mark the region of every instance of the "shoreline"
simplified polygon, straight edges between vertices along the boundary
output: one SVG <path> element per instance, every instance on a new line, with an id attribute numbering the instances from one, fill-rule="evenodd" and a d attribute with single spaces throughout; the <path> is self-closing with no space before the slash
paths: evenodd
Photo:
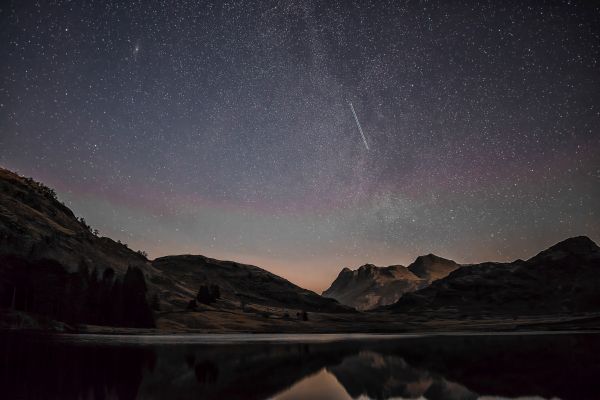
<path id="1" fill-rule="evenodd" d="M 487 315 L 476 318 L 462 319 L 449 312 L 433 312 L 419 315 L 386 313 L 382 312 L 347 315 L 333 314 L 311 314 L 311 321 L 273 318 L 266 319 L 247 314 L 233 315 L 229 313 L 225 315 L 217 311 L 197 315 L 207 318 L 193 328 L 188 328 L 183 324 L 173 324 L 167 313 L 163 314 L 163 318 L 157 319 L 155 328 L 145 328 L 71 324 L 45 318 L 41 316 L 17 311 L 2 310 L 3 317 L 0 317 L 0 332 L 45 332 L 51 334 L 96 335 L 146 335 L 150 336 L 173 335 L 177 336 L 194 335 L 328 335 L 397 335 L 450 334 L 485 334 L 491 332 L 513 333 L 532 332 L 600 332 L 600 313 L 563 314 L 522 316 L 517 319 L 503 315 Z"/>

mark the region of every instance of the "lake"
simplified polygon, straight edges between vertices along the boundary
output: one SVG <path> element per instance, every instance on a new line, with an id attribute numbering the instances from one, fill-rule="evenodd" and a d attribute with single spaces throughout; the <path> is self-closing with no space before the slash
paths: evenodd
<path id="1" fill-rule="evenodd" d="M 314 399 L 340 400 L 345 399 L 469 399 L 600 399 L 600 333 L 405 335 L 263 335 L 255 334 L 151 336 L 49 335 L 22 333 L 0 333 L 0 380 L 2 399 L 273 399 L 279 400 Z"/>

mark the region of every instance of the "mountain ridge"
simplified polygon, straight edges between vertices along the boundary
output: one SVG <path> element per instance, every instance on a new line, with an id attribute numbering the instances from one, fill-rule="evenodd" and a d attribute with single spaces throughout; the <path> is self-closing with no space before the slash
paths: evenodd
<path id="1" fill-rule="evenodd" d="M 332 299 L 323 298 L 312 291 L 299 287 L 286 279 L 259 267 L 234 261 L 220 260 L 201 255 L 185 254 L 159 257 L 152 261 L 153 267 L 178 281 L 182 281 L 184 277 L 187 283 L 197 287 L 204 285 L 215 284 L 220 287 L 222 297 L 231 300 L 251 304 L 257 304 L 280 307 L 303 308 L 312 311 L 330 311 L 345 312 L 349 310 Z"/>
<path id="2" fill-rule="evenodd" d="M 406 293 L 414 292 L 425 287 L 435 280 L 443 277 L 461 266 L 453 261 L 429 253 L 429 254 L 417 257 L 407 268 L 401 265 L 392 265 L 385 267 L 379 267 L 372 264 L 365 264 L 354 270 L 344 267 L 330 286 L 323 292 L 323 296 L 333 298 L 345 305 L 353 307 L 360 311 L 364 311 L 395 303 Z"/>
<path id="3" fill-rule="evenodd" d="M 525 260 L 502 263 L 489 262 L 462 266 L 450 260 L 430 254 L 417 257 L 409 266 L 395 265 L 384 267 L 366 264 L 354 270 L 344 266 L 330 288 L 321 296 L 257 266 L 215 259 L 202 255 L 174 255 L 148 260 L 144 254 L 128 248 L 125 244 L 100 235 L 57 199 L 55 192 L 42 184 L 0 168 L 0 314 L 22 319 L 24 310 L 14 307 L 15 277 L 27 278 L 35 283 L 33 289 L 42 290 L 57 283 L 64 294 L 74 281 L 78 290 L 93 289 L 104 293 L 102 299 L 111 298 L 113 280 L 133 287 L 145 296 L 156 317 L 156 327 L 163 331 L 263 332 L 390 332 L 420 329 L 438 330 L 454 326 L 489 329 L 488 316 L 500 315 L 498 322 L 503 329 L 514 324 L 514 315 L 548 315 L 547 323 L 563 323 L 567 315 L 575 326 L 596 326 L 595 318 L 588 313 L 600 312 L 600 249 L 590 238 L 583 236 L 568 238 Z M 213 285 L 220 288 L 220 296 L 209 302 L 196 301 L 199 290 Z M 17 293 L 17 304 L 27 304 L 20 287 Z M 16 326 L 2 317 L 0 327 Z M 72 298 L 82 300 L 82 293 L 61 300 L 63 304 Z M 12 274 L 23 265 L 27 274 Z M 372 312 L 357 313 L 351 307 L 361 310 L 377 309 Z M 130 300 L 141 304 L 144 300 L 138 296 Z M 473 317 L 475 322 L 464 322 L 467 315 Z M 128 308 L 131 303 L 114 302 Z M 347 298 L 338 303 L 334 296 Z M 71 315 L 79 315 L 80 311 L 72 310 Z"/>
<path id="4" fill-rule="evenodd" d="M 528 313 L 592 311 L 600 308 L 600 249 L 589 237 L 579 236 L 566 239 L 554 245 L 525 261 L 519 259 L 508 263 L 488 262 L 464 266 L 452 272 L 447 276 L 433 282 L 427 287 L 404 296 L 388 308 L 398 312 L 425 312 L 444 309 L 463 314 L 481 313 L 486 310 L 498 314 L 520 315 L 526 309 Z"/>

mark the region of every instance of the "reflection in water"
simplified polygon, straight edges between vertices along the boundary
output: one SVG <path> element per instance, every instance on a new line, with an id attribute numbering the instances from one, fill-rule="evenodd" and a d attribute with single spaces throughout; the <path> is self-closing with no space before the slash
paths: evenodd
<path id="1" fill-rule="evenodd" d="M 84 342 L 76 337 L 66 340 L 52 336 L 6 335 L 0 336 L 0 383 L 2 398 L 99 399 L 271 399 L 282 400 L 305 399 L 386 399 L 395 398 L 435 400 L 444 399 L 469 400 L 491 398 L 595 399 L 600 397 L 596 382 L 600 367 L 600 335 L 590 334 L 490 336 L 443 336 L 381 340 L 355 340 L 303 343 L 155 344 L 134 345 L 130 339 L 127 344 L 100 340 Z"/>
<path id="2" fill-rule="evenodd" d="M 369 398 L 378 399 L 385 399 L 393 397 L 398 397 L 414 399 L 424 397 L 428 399 L 463 399 L 467 400 L 476 399 L 476 395 L 461 385 L 446 381 L 443 377 L 424 369 L 412 367 L 403 358 L 395 356 L 386 356 L 370 351 L 366 351 L 354 356 L 347 357 L 338 365 L 329 369 L 354 399 L 365 393 Z"/>
<path id="3" fill-rule="evenodd" d="M 272 400 L 299 400 L 303 399 L 320 400 L 352 400 L 349 394 L 340 383 L 336 380 L 335 376 L 328 372 L 325 367 L 315 374 L 308 376 L 295 384 L 283 392 L 275 396 Z"/>

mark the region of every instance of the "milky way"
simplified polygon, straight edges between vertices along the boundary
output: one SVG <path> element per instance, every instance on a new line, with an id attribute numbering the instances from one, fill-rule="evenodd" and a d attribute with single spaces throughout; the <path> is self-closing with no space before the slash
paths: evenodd
<path id="1" fill-rule="evenodd" d="M 192 252 L 257 264 L 311 289 L 324 289 L 343 267 L 370 262 L 382 265 L 408 263 L 417 255 L 431 252 L 462 262 L 524 258 L 568 236 L 585 234 L 598 242 L 600 233 L 600 9 L 590 1 L 463 2 L 323 1 L 111 2 L 9 2 L 1 7 L 0 165 L 55 187 L 61 199 L 102 233 L 156 256 Z M 372 148 L 367 152 L 347 107 L 353 103 Z"/>

